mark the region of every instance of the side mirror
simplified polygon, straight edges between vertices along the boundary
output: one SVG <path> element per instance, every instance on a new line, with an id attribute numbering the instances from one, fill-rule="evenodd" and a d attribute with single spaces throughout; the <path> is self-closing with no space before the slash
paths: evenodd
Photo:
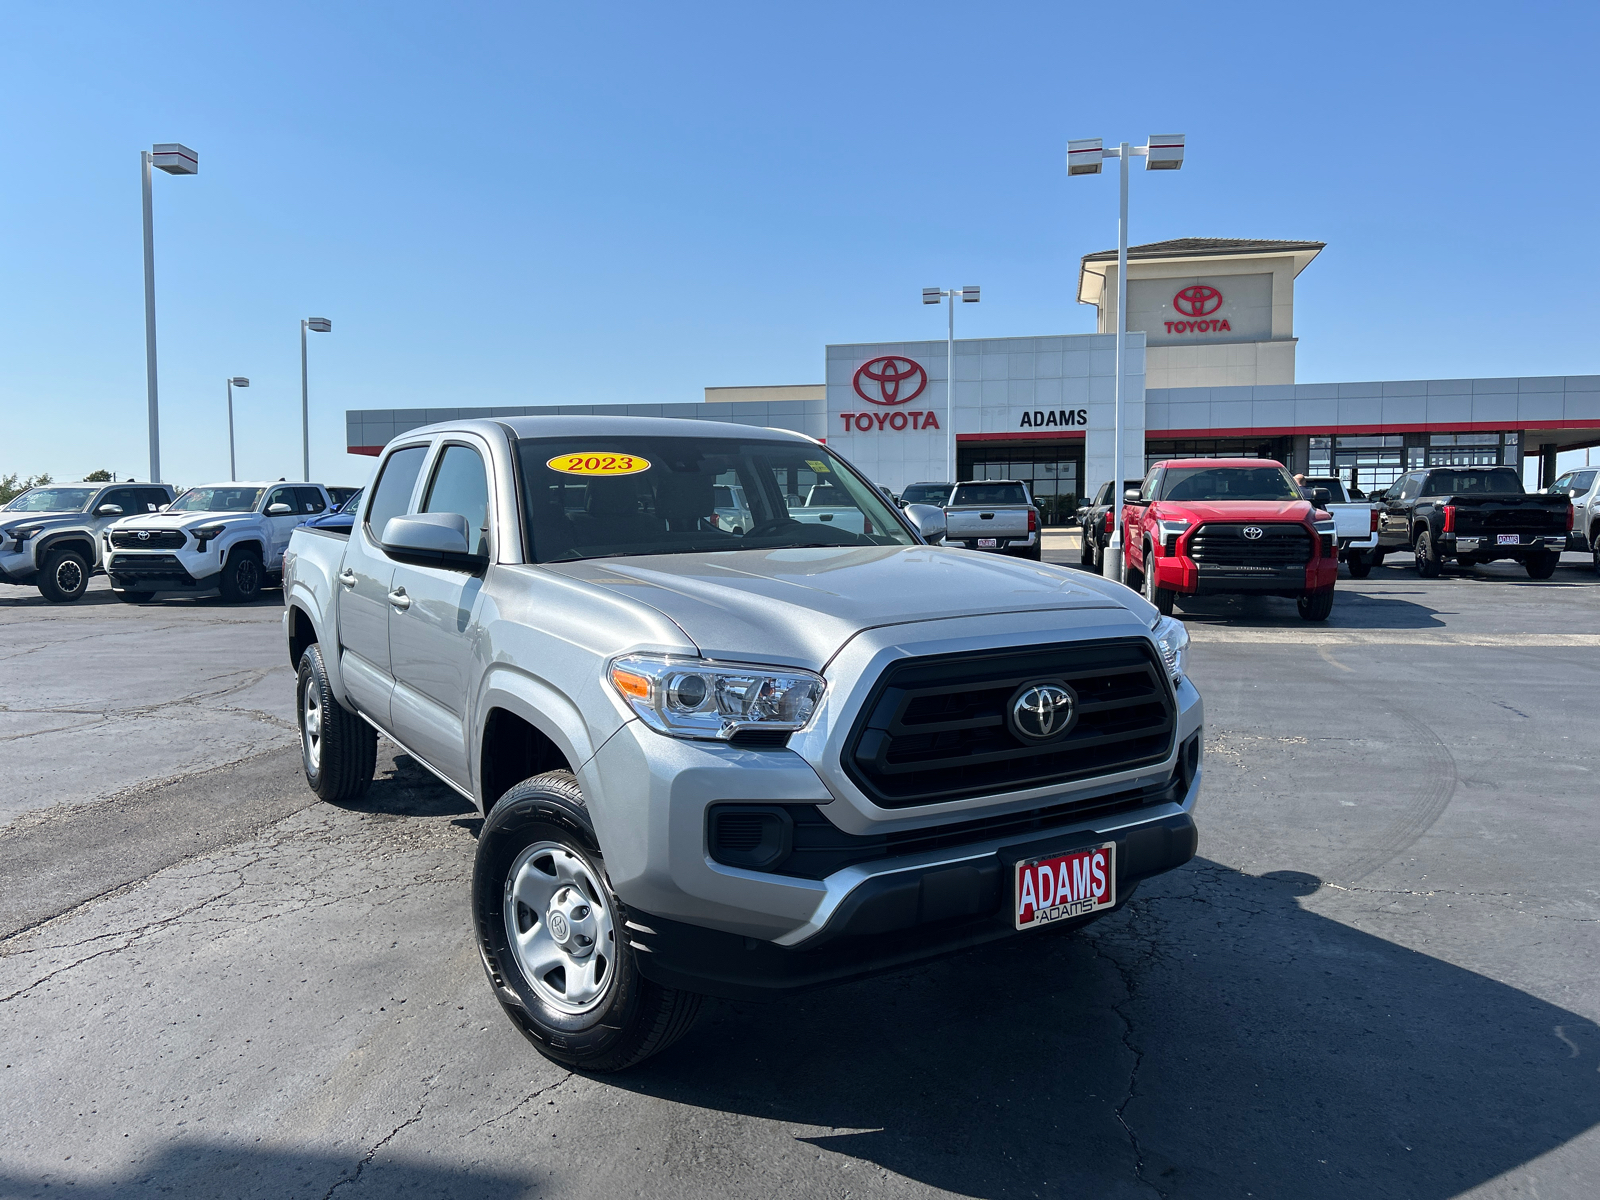
<path id="1" fill-rule="evenodd" d="M 1141 501 L 1140 491 L 1137 489 L 1125 489 L 1123 496 L 1124 503 L 1137 503 Z"/>
<path id="2" fill-rule="evenodd" d="M 166 512 L 170 505 L 166 503 L 156 506 L 155 511 L 160 512 Z"/>
<path id="3" fill-rule="evenodd" d="M 121 506 L 114 504 L 107 503 L 98 507 L 96 511 L 98 515 L 105 516 L 122 516 L 124 511 Z"/>
<path id="4" fill-rule="evenodd" d="M 925 504 L 912 503 L 905 506 L 904 512 L 909 521 L 928 542 L 936 544 L 943 539 L 947 530 L 946 518 L 943 509 L 936 506 Z"/>
<path id="5" fill-rule="evenodd" d="M 383 549 L 396 559 L 426 565 L 476 572 L 487 566 L 487 558 L 471 552 L 469 545 L 470 528 L 465 515 L 448 513 L 433 513 L 394 517 L 387 523 L 381 537 Z"/>
<path id="6" fill-rule="evenodd" d="M 285 503 L 279 503 L 270 504 L 266 511 L 268 515 L 278 516 L 291 514 L 293 510 L 291 506 Z"/>
<path id="7" fill-rule="evenodd" d="M 1328 489 L 1322 488 L 1316 488 L 1312 490 L 1311 497 L 1312 503 L 1317 507 L 1321 508 L 1326 506 L 1331 500 L 1331 494 Z"/>

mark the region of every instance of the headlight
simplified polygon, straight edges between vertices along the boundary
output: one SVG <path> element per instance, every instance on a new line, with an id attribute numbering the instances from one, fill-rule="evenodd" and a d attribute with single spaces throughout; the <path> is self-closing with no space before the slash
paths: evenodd
<path id="1" fill-rule="evenodd" d="M 1186 672 L 1186 650 L 1189 643 L 1189 636 L 1182 622 L 1172 617 L 1161 617 L 1151 629 L 1173 683 L 1179 683 Z"/>
<path id="2" fill-rule="evenodd" d="M 608 672 L 611 683 L 640 718 L 659 732 L 677 737 L 727 740 L 742 729 L 798 730 L 811 718 L 825 690 L 825 680 L 809 671 L 630 654 L 612 661 Z"/>
<path id="3" fill-rule="evenodd" d="M 1336 531 L 1336 524 L 1334 520 L 1325 521 L 1320 521 L 1314 522 L 1314 527 L 1319 534 L 1326 536 L 1333 536 Z"/>
<path id="4" fill-rule="evenodd" d="M 1162 519 L 1157 522 L 1163 540 L 1172 537 L 1181 537 L 1190 526 L 1190 522 L 1186 520 L 1176 520 Z"/>
<path id="5" fill-rule="evenodd" d="M 19 548 L 33 537 L 40 533 L 44 526 L 40 525 L 14 529 L 13 533 Z"/>

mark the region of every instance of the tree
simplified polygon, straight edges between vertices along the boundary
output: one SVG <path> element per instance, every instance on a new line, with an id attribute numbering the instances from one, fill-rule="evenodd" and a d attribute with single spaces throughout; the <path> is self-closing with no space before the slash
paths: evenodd
<path id="1" fill-rule="evenodd" d="M 86 474 L 83 478 L 84 482 L 114 482 L 115 480 L 113 473 L 105 469 L 99 469 Z"/>
<path id="2" fill-rule="evenodd" d="M 20 480 L 17 474 L 13 473 L 0 478 L 0 504 L 6 504 L 29 488 L 46 485 L 54 481 L 48 473 L 42 473 L 38 476 Z"/>

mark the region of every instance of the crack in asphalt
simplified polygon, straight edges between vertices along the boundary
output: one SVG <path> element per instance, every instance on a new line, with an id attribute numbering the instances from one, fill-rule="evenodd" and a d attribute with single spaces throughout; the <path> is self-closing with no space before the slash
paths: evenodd
<path id="1" fill-rule="evenodd" d="M 534 1091 L 503 1112 L 487 1119 L 463 1133 L 461 1137 L 465 1138 L 485 1128 L 511 1116 L 533 1100 L 559 1088 L 572 1081 L 576 1076 L 569 1072 L 558 1080 Z"/>
<path id="2" fill-rule="evenodd" d="M 348 1184 L 357 1183 L 367 1167 L 373 1160 L 379 1151 L 405 1129 L 419 1121 L 426 1109 L 428 1098 L 428 1089 L 437 1077 L 437 1073 L 422 1080 L 423 1094 L 416 1111 L 412 1116 L 395 1127 L 368 1150 L 358 1163 L 354 1174 L 337 1180 L 323 1196 L 321 1200 L 329 1200 L 338 1189 Z"/>

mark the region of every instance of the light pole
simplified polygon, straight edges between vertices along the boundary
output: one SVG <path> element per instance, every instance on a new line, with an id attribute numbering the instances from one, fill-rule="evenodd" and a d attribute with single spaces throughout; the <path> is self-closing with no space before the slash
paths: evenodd
<path id="1" fill-rule="evenodd" d="M 234 387 L 245 388 L 249 387 L 249 379 L 245 377 L 229 377 L 227 381 L 227 402 L 230 458 L 230 481 L 237 481 L 235 454 L 233 403 L 233 397 L 232 392 Z"/>
<path id="2" fill-rule="evenodd" d="M 180 144 L 163 143 L 141 152 L 145 306 L 146 330 L 148 422 L 150 483 L 161 482 L 159 435 L 153 234 L 152 166 L 173 175 L 193 175 L 198 173 L 197 153 Z"/>
<path id="3" fill-rule="evenodd" d="M 1117 306 L 1112 495 L 1114 507 L 1114 521 L 1103 572 L 1121 583 L 1124 579 L 1122 528 L 1123 489 L 1125 476 L 1122 450 L 1125 374 L 1124 350 L 1126 329 L 1129 159 L 1133 156 L 1145 157 L 1146 170 L 1177 170 L 1183 165 L 1185 135 L 1151 135 L 1146 146 L 1132 147 L 1124 141 L 1115 149 L 1104 149 L 1102 139 L 1068 140 L 1068 176 L 1102 173 L 1103 158 L 1120 159 L 1120 200 L 1118 233 Z"/>
<path id="4" fill-rule="evenodd" d="M 300 323 L 302 394 L 303 470 L 303 480 L 310 483 L 309 458 L 309 426 L 308 403 L 307 362 L 307 330 L 322 333 L 331 332 L 331 322 L 328 318 L 314 317 L 303 319 Z"/>
<path id="5" fill-rule="evenodd" d="M 946 428 L 948 479 L 952 484 L 957 482 L 957 455 L 955 417 L 954 335 L 954 302 L 958 298 L 965 303 L 980 303 L 980 288 L 976 284 L 952 289 L 925 288 L 921 291 L 924 305 L 937 305 L 944 299 L 949 299 L 949 316 L 947 342 L 947 409 Z"/>

